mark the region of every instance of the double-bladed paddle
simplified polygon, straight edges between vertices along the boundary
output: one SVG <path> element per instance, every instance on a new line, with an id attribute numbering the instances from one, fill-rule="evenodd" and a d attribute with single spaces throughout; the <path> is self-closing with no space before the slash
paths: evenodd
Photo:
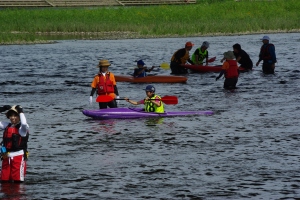
<path id="1" fill-rule="evenodd" d="M 161 97 L 161 101 L 166 104 L 171 105 L 179 104 L 178 103 L 178 98 L 175 96 L 163 96 L 165 97 Z M 113 100 L 114 100 L 114 98 L 108 95 L 100 95 L 96 98 L 96 102 L 103 102 L 101 103 L 109 102 Z M 123 98 L 119 99 L 115 99 L 118 100 L 127 100 Z"/>

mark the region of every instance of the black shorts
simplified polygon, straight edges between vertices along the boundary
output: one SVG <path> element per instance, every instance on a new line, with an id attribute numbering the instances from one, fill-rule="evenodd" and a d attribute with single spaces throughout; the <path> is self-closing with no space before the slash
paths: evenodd
<path id="1" fill-rule="evenodd" d="M 116 100 L 113 100 L 109 102 L 101 102 L 99 103 L 99 107 L 100 109 L 104 109 L 109 107 L 110 108 L 117 108 L 117 105 Z"/>
<path id="2" fill-rule="evenodd" d="M 186 68 L 182 67 L 179 63 L 173 62 L 170 63 L 171 73 L 174 74 L 187 74 L 188 72 Z"/>
<path id="3" fill-rule="evenodd" d="M 226 89 L 236 89 L 236 85 L 238 81 L 238 78 L 226 78 L 224 82 L 224 84 L 223 88 Z"/>
<path id="4" fill-rule="evenodd" d="M 263 73 L 266 74 L 274 74 L 274 70 L 272 66 L 272 63 L 264 62 L 262 66 Z"/>

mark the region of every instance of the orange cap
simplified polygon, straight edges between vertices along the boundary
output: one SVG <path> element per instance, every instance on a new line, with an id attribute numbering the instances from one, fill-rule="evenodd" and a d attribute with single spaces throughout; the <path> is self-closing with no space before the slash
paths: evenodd
<path id="1" fill-rule="evenodd" d="M 193 43 L 189 41 L 190 42 L 186 42 L 185 46 L 187 47 L 191 47 L 195 45 Z"/>

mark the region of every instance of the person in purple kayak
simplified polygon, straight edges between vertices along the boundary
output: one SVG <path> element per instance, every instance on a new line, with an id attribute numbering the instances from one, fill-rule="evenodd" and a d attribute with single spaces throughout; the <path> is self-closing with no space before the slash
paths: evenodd
<path id="1" fill-rule="evenodd" d="M 148 85 L 144 90 L 146 91 L 146 95 L 147 95 L 145 99 L 138 101 L 133 101 L 126 97 L 125 98 L 126 101 L 134 105 L 144 104 L 145 111 L 148 112 L 164 113 L 164 106 L 160 96 L 159 97 L 156 93 L 155 95 L 155 87 L 151 85 Z"/>

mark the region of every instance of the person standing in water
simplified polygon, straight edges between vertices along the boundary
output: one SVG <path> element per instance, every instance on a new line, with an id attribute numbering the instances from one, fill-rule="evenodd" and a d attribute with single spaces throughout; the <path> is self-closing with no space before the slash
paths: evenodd
<path id="1" fill-rule="evenodd" d="M 4 122 L 0 121 L 0 129 L 4 130 L 1 151 L 2 164 L 1 175 L 1 182 L 11 182 L 9 181 L 17 182 L 23 182 L 25 178 L 27 163 L 26 164 L 28 153 L 27 148 L 27 144 L 29 136 L 29 126 L 26 119 L 21 106 L 17 105 L 12 106 L 7 105 L 0 107 L 0 113 L 6 111 L 6 116 L 11 122 Z"/>
<path id="2" fill-rule="evenodd" d="M 233 50 L 236 60 L 240 65 L 239 67 L 239 71 L 247 71 L 252 70 L 253 66 L 253 64 L 252 60 L 251 60 L 249 55 L 242 49 L 240 44 L 237 43 L 233 45 Z"/>
<path id="3" fill-rule="evenodd" d="M 208 64 L 208 53 L 207 49 L 209 48 L 209 43 L 206 41 L 204 41 L 201 46 L 197 49 L 195 51 L 192 56 L 192 60 L 195 65 L 203 65 L 204 61 L 205 58 L 205 62 L 207 66 Z"/>
<path id="4" fill-rule="evenodd" d="M 112 100 L 109 102 L 99 102 L 99 107 L 100 109 L 111 108 L 116 108 L 117 106 L 116 98 L 119 99 L 119 95 L 114 75 L 113 73 L 108 71 L 108 67 L 112 64 L 107 60 L 100 60 L 98 65 L 96 66 L 99 67 L 99 72 L 94 78 L 92 83 L 91 84 L 92 89 L 91 91 L 89 101 L 91 105 L 92 103 L 92 97 L 97 89 L 97 95 L 107 95 L 112 97 Z"/>
<path id="5" fill-rule="evenodd" d="M 256 64 L 257 67 L 262 60 L 263 60 L 263 62 L 262 69 L 264 74 L 274 74 L 275 70 L 275 63 L 277 62 L 275 50 L 275 46 L 273 44 L 269 43 L 270 39 L 268 36 L 264 36 L 261 40 L 262 40 L 263 44 L 261 47 L 259 55 L 259 59 Z"/>
<path id="6" fill-rule="evenodd" d="M 238 81 L 238 75 L 239 77 L 238 69 L 238 65 L 236 61 L 237 60 L 234 60 L 235 57 L 233 51 L 228 51 L 223 54 L 224 56 L 223 60 L 225 60 L 225 61 L 222 66 L 222 70 L 219 75 L 220 76 L 216 77 L 216 81 L 220 78 L 221 78 L 224 73 L 225 79 L 223 87 L 225 89 L 230 89 L 228 90 L 235 89 L 236 89 L 236 85 Z"/>
<path id="7" fill-rule="evenodd" d="M 191 59 L 190 61 L 190 57 L 189 53 L 192 48 L 195 45 L 191 42 L 186 42 L 185 47 L 185 48 L 180 49 L 176 51 L 173 55 L 171 59 L 170 67 L 171 69 L 171 73 L 174 74 L 185 74 L 187 73 L 187 69 L 182 66 L 183 65 L 187 63 L 185 62 L 189 62 L 190 64 L 194 64 L 194 63 Z"/>

